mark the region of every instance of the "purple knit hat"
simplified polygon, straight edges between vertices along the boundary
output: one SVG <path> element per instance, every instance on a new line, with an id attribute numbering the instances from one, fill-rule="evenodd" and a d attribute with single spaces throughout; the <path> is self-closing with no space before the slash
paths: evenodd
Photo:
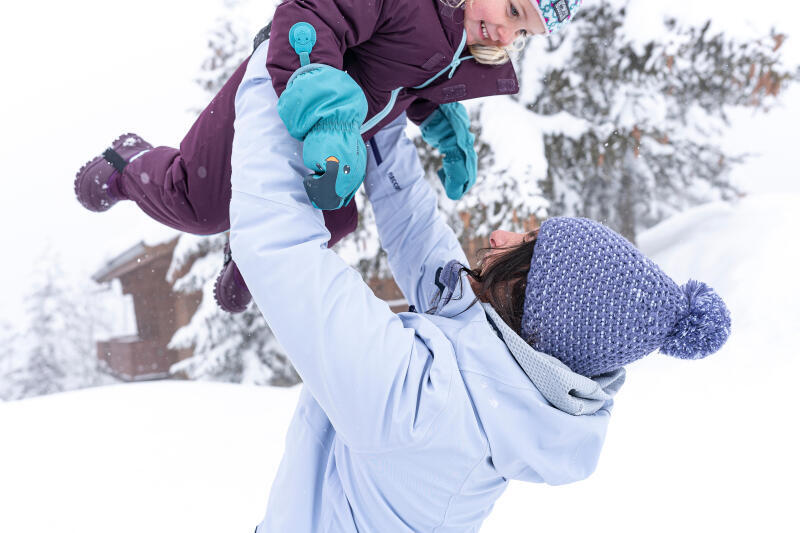
<path id="1" fill-rule="evenodd" d="M 706 284 L 691 280 L 681 288 L 626 239 L 600 223 L 588 219 L 560 217 L 550 219 L 542 224 L 534 248 L 528 279 L 522 319 L 522 335 L 534 349 L 556 357 L 577 373 L 591 377 L 615 370 L 656 350 L 682 359 L 699 359 L 717 351 L 728 340 L 731 324 L 729 312 L 721 298 Z"/>

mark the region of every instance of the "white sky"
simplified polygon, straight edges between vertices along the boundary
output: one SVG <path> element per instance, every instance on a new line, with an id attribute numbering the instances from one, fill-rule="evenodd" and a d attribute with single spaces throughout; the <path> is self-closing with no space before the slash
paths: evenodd
<path id="1" fill-rule="evenodd" d="M 2 299 L 0 318 L 19 325 L 23 317 L 20 306 L 44 254 L 58 256 L 67 276 L 85 278 L 110 258 L 144 238 L 152 239 L 171 234 L 170 230 L 152 221 L 130 203 L 120 204 L 104 215 L 86 212 L 77 202 L 72 191 L 74 174 L 81 165 L 100 152 L 119 134 L 132 130 L 154 144 L 176 145 L 193 121 L 192 108 L 202 107 L 209 97 L 193 82 L 206 55 L 206 35 L 225 6 L 226 0 L 139 0 L 135 3 L 106 0 L 16 2 L 0 16 L 0 57 L 4 74 L 0 90 L 0 158 L 3 188 L 0 197 Z M 800 62 L 799 4 L 790 0 L 775 0 L 755 8 L 746 0 L 717 0 L 678 3 L 666 0 L 632 0 L 630 34 L 646 36 L 659 31 L 660 12 L 674 13 L 699 22 L 712 15 L 716 27 L 742 35 L 763 35 L 774 24 L 797 39 L 789 39 L 784 47 L 788 58 Z M 764 157 L 737 171 L 737 179 L 756 190 L 800 190 L 794 175 L 800 166 L 800 150 L 795 149 L 795 130 L 800 121 L 800 93 L 796 90 L 786 96 L 784 108 L 766 119 L 745 113 L 737 123 L 737 129 L 726 142 L 734 149 L 762 153 Z M 246 0 L 254 29 L 270 18 L 272 1 Z"/>

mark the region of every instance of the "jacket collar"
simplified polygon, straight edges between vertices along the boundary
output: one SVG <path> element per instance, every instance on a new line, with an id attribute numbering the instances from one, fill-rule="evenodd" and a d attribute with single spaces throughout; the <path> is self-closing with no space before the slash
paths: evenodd
<path id="1" fill-rule="evenodd" d="M 438 14 L 442 28 L 452 49 L 450 55 L 451 57 L 458 47 L 464 30 L 464 9 L 461 7 L 454 7 L 447 4 L 447 0 L 433 0 L 436 5 Z"/>

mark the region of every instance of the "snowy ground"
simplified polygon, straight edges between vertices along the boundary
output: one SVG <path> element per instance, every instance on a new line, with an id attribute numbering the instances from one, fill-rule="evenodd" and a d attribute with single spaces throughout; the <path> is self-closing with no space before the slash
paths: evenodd
<path id="1" fill-rule="evenodd" d="M 641 237 L 642 248 L 679 281 L 692 276 L 712 284 L 727 301 L 733 316 L 733 335 L 723 351 L 703 361 L 683 361 L 655 355 L 630 366 L 628 382 L 619 394 L 605 450 L 596 474 L 582 483 L 558 488 L 515 483 L 500 500 L 481 531 L 509 533 L 536 531 L 658 532 L 733 531 L 799 531 L 800 523 L 796 513 L 799 438 L 796 427 L 794 379 L 800 374 L 797 297 L 800 293 L 800 278 L 794 273 L 800 258 L 800 223 L 796 215 L 800 194 L 748 196 L 736 205 L 713 204 L 692 210 L 657 227 Z M 123 533 L 191 531 L 195 533 L 249 532 L 260 519 L 283 447 L 283 437 L 299 391 L 203 383 L 161 382 L 108 387 L 0 404 L 0 531 L 19 533 L 54 531 L 89 533 Z"/>

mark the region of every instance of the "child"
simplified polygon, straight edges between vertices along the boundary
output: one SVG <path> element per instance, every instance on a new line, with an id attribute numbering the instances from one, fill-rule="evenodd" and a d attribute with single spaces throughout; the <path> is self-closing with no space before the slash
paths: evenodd
<path id="1" fill-rule="evenodd" d="M 293 136 L 304 142 L 304 163 L 316 174 L 306 179 L 306 189 L 316 206 L 324 209 L 324 219 L 331 234 L 330 247 L 357 226 L 357 209 L 352 197 L 363 179 L 366 162 L 365 141 L 404 111 L 420 126 L 425 140 L 445 156 L 439 175 L 450 198 L 458 199 L 475 182 L 477 163 L 466 110 L 456 101 L 491 95 L 516 93 L 519 85 L 505 49 L 527 34 L 548 34 L 567 24 L 582 0 L 462 0 L 456 7 L 443 0 L 288 0 L 277 7 L 272 23 L 257 38 L 257 43 L 270 37 L 267 65 L 276 92 L 281 98 L 281 118 Z M 249 60 L 237 69 L 194 124 L 178 148 L 154 147 L 133 133 L 115 139 L 113 146 L 80 169 L 75 180 L 76 197 L 89 211 L 105 211 L 121 199 L 133 199 L 146 214 L 170 227 L 197 234 L 214 234 L 228 230 L 234 99 Z M 226 247 L 225 263 L 215 285 L 215 297 L 222 308 L 231 312 L 243 311 L 251 296 Z M 461 53 L 467 45 L 472 55 Z"/>

